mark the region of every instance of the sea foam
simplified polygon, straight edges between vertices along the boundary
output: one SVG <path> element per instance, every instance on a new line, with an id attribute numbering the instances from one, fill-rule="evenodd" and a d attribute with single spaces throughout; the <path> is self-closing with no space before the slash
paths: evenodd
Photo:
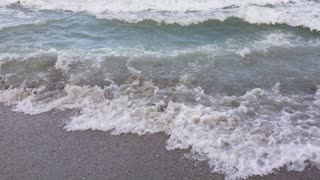
<path id="1" fill-rule="evenodd" d="M 268 174 L 281 167 L 286 166 L 290 170 L 302 171 L 309 164 L 320 166 L 320 126 L 319 122 L 320 114 L 320 91 L 315 87 L 315 92 L 311 94 L 288 94 L 282 91 L 281 84 L 277 83 L 273 88 L 268 89 L 254 88 L 241 95 L 207 94 L 201 87 L 188 83 L 188 77 L 182 77 L 176 82 L 170 82 L 166 85 L 161 87 L 141 74 L 130 70 L 131 64 L 125 64 L 129 73 L 126 80 L 121 83 L 112 80 L 111 76 L 104 72 L 103 62 L 88 62 L 74 61 L 71 53 L 50 50 L 30 54 L 19 60 L 19 55 L 3 57 L 1 67 L 2 76 L 0 80 L 0 101 L 9 105 L 13 105 L 13 110 L 30 114 L 37 114 L 54 110 L 76 110 L 80 112 L 71 117 L 65 127 L 67 131 L 86 130 L 94 130 L 109 131 L 113 134 L 134 133 L 141 135 L 162 132 L 168 135 L 167 149 L 189 149 L 192 158 L 208 161 L 212 171 L 225 174 L 228 179 L 243 178 L 254 175 L 263 175 Z M 91 75 L 98 83 L 98 78 L 104 78 L 105 84 L 87 85 L 80 82 L 84 78 L 90 79 Z M 81 62 L 87 67 L 94 68 L 90 71 L 82 71 Z M 11 68 L 18 68 L 19 73 L 15 75 Z M 193 63 L 192 67 L 197 68 L 197 64 Z M 105 76 L 92 74 L 97 72 Z"/>
<path id="2" fill-rule="evenodd" d="M 151 41 L 146 42 L 116 44 L 120 39 L 109 38 L 113 31 L 107 33 L 106 39 L 100 38 L 101 31 L 89 37 L 90 32 L 83 32 L 76 19 L 81 22 L 86 20 L 106 28 L 105 22 L 94 18 L 113 20 L 108 26 L 118 32 L 117 37 L 127 38 L 130 32 L 147 33 L 151 29 L 159 30 L 161 37 L 170 36 L 181 29 L 196 31 L 198 26 L 184 28 L 180 25 L 191 25 L 213 20 L 224 20 L 235 17 L 254 24 L 286 24 L 290 26 L 303 26 L 313 30 L 319 30 L 319 3 L 315 1 L 264 0 L 260 1 L 251 0 L 239 1 L 215 0 L 160 1 L 148 0 L 139 1 L 129 0 L 90 1 L 86 0 L 63 1 L 43 0 L 21 0 L 19 4 L 12 0 L 2 0 L 0 5 L 2 37 L 5 41 L 0 47 L 4 51 L 0 55 L 0 102 L 11 105 L 13 110 L 29 114 L 37 114 L 55 110 L 70 110 L 77 111 L 68 121 L 64 127 L 67 131 L 90 130 L 108 131 L 113 134 L 134 133 L 141 135 L 153 133 L 164 133 L 168 135 L 167 150 L 180 149 L 190 150 L 190 157 L 208 162 L 212 171 L 225 174 L 228 179 L 245 178 L 254 175 L 266 175 L 284 166 L 291 170 L 301 171 L 308 165 L 320 166 L 320 100 L 318 59 L 320 42 L 318 34 L 286 26 L 277 27 L 248 25 L 242 22 L 239 29 L 231 28 L 240 21 L 230 21 L 218 24 L 218 30 L 229 33 L 208 34 L 201 38 L 217 37 L 208 41 L 195 41 L 200 33 L 185 35 L 196 38 L 185 39 L 175 35 L 176 42 L 168 45 L 169 41 L 159 46 Z M 135 23 L 150 20 L 160 23 L 179 25 L 171 26 L 158 26 L 153 23 L 128 24 L 117 21 Z M 253 32 L 254 36 L 243 36 L 237 33 L 241 27 L 247 28 L 244 33 Z M 118 30 L 124 27 L 129 29 L 123 33 Z M 63 20 L 49 24 L 55 18 Z M 149 26 L 143 31 L 139 31 L 144 25 Z M 149 48 L 149 42 L 154 43 L 155 47 Z M 71 26 L 70 31 L 66 31 L 65 26 Z M 206 28 L 208 24 L 201 24 L 201 28 Z M 112 39 L 111 45 L 104 43 Z"/>
<path id="3" fill-rule="evenodd" d="M 318 31 L 320 30 L 320 5 L 318 1 L 298 0 L 265 0 L 261 1 L 255 0 L 236 1 L 220 0 L 187 0 L 189 1 L 181 0 L 177 1 L 169 0 L 164 1 L 146 0 L 141 1 L 135 0 L 126 0 L 116 1 L 112 0 L 104 1 L 101 0 L 92 2 L 85 0 L 66 1 L 64 0 L 55 1 L 49 0 L 21 0 L 19 4 L 25 7 L 43 10 L 82 12 L 90 14 L 99 18 L 113 20 L 119 20 L 133 23 L 148 20 L 152 20 L 161 23 L 166 23 L 170 24 L 175 23 L 182 25 L 196 24 L 210 20 L 218 20 L 223 21 L 231 17 L 236 17 L 253 24 L 286 24 L 290 26 L 301 26 Z M 15 4 L 16 0 L 5 0 L 0 3 L 0 6 L 5 6 Z"/>
<path id="4" fill-rule="evenodd" d="M 103 88 L 86 86 L 66 85 L 61 93 L 47 92 L 45 87 L 33 88 L 15 88 L 0 91 L 0 101 L 15 105 L 13 110 L 31 114 L 36 114 L 56 109 L 63 110 L 67 109 L 80 110 L 80 114 L 73 116 L 64 128 L 69 131 L 82 130 L 93 130 L 110 131 L 114 134 L 129 133 L 135 133 L 141 135 L 152 133 L 164 132 L 168 135 L 167 146 L 168 150 L 177 149 L 189 149 L 193 158 L 208 161 L 213 172 L 225 173 L 229 179 L 243 178 L 254 175 L 265 175 L 285 165 L 291 170 L 301 171 L 309 163 L 320 165 L 320 132 L 318 120 L 320 116 L 319 90 L 315 96 L 285 96 L 279 93 L 279 85 L 272 91 L 266 91 L 258 88 L 252 90 L 241 96 L 225 96 L 217 97 L 207 96 L 200 87 L 191 88 L 182 84 L 168 89 L 160 89 L 151 82 L 138 78 L 126 84 L 120 85 L 112 84 Z M 187 97 L 192 98 L 186 102 Z"/>

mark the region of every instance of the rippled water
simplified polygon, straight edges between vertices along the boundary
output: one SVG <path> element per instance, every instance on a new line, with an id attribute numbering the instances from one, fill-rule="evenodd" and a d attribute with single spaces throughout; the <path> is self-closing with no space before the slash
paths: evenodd
<path id="1" fill-rule="evenodd" d="M 23 0 L 19 1 L 5 0 L 0 2 L 0 101 L 13 106 L 13 110 L 31 114 L 43 113 L 55 109 L 78 109 L 81 113 L 71 118 L 64 128 L 69 131 L 82 130 L 96 130 L 109 131 L 114 134 L 129 133 L 145 134 L 163 132 L 170 136 L 167 143 L 167 149 L 190 149 L 191 157 L 201 160 L 207 160 L 213 172 L 225 173 L 228 179 L 244 178 L 253 175 L 264 175 L 286 165 L 289 170 L 303 170 L 307 164 L 320 166 L 320 33 L 320 5 L 319 1 L 303 0 L 270 0 L 258 1 L 254 0 L 238 1 L 214 0 L 163 1 L 147 0 L 140 1 L 130 0 L 98 0 L 93 2 L 86 0 L 60 1 L 42 0 Z"/>

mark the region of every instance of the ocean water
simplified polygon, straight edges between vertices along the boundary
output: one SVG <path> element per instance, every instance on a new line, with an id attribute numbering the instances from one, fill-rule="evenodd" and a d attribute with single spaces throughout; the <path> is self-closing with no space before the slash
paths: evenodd
<path id="1" fill-rule="evenodd" d="M 286 166 L 288 170 L 301 171 L 308 165 L 320 167 L 320 2 L 315 0 L 132 0 L 21 0 L 0 0 L 0 102 L 13 106 L 13 110 L 30 114 L 37 114 L 55 110 L 76 110 L 80 112 L 70 118 L 65 127 L 66 131 L 98 130 L 113 134 L 132 133 L 143 135 L 162 132 L 168 135 L 166 149 L 189 149 L 191 158 L 207 161 L 212 171 L 225 174 L 227 179 L 245 178 L 254 175 L 266 175 L 281 167 Z"/>

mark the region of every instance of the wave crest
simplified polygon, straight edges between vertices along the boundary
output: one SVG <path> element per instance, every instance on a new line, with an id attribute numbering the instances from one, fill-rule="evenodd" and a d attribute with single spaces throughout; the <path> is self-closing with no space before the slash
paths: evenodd
<path id="1" fill-rule="evenodd" d="M 256 24 L 286 24 L 293 27 L 300 26 L 306 27 L 312 30 L 320 31 L 320 3 L 316 1 L 298 0 L 293 1 L 285 0 L 267 0 L 259 1 L 255 0 L 235 1 L 217 0 L 213 1 L 207 0 L 201 0 L 175 1 L 169 0 L 163 1 L 145 0 L 141 1 L 131 0 L 113 1 L 115 0 L 90 2 L 86 0 L 68 1 L 61 0 L 57 1 L 45 0 L 38 1 L 28 0 L 21 0 L 20 4 L 26 7 L 44 10 L 57 10 L 77 12 L 84 12 L 95 16 L 102 19 L 119 20 L 134 23 L 146 20 L 152 20 L 157 22 L 170 24 L 175 23 L 182 25 L 196 24 L 210 20 L 218 20 L 223 21 L 231 17 L 236 17 L 248 22 Z M 15 0 L 5 0 L 0 3 L 0 7 L 15 3 Z"/>

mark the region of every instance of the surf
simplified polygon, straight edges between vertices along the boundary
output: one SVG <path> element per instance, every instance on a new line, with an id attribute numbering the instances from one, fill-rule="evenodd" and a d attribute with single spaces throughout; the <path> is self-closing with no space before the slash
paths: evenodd
<path id="1" fill-rule="evenodd" d="M 19 6 L 38 10 L 69 11 L 76 13 L 86 13 L 101 19 L 114 20 L 118 20 L 133 23 L 140 22 L 146 20 L 152 20 L 159 23 L 171 24 L 175 23 L 186 26 L 201 23 L 210 20 L 216 20 L 223 21 L 229 18 L 234 17 L 241 19 L 249 23 L 256 24 L 286 24 L 293 27 L 301 26 L 315 31 L 320 31 L 320 25 L 319 13 L 320 5 L 316 1 L 296 0 L 292 1 L 286 0 L 272 0 L 256 1 L 252 0 L 240 1 L 235 1 L 217 0 L 213 1 L 205 0 L 197 1 L 193 0 L 183 1 L 170 1 L 172 0 L 162 1 L 147 0 L 141 1 L 130 0 L 114 1 L 95 1 L 79 0 L 70 2 L 61 0 L 53 2 L 49 0 L 34 1 L 30 0 L 20 0 Z M 1 2 L 0 6 L 4 7 L 18 3 L 13 0 L 6 0 Z"/>

